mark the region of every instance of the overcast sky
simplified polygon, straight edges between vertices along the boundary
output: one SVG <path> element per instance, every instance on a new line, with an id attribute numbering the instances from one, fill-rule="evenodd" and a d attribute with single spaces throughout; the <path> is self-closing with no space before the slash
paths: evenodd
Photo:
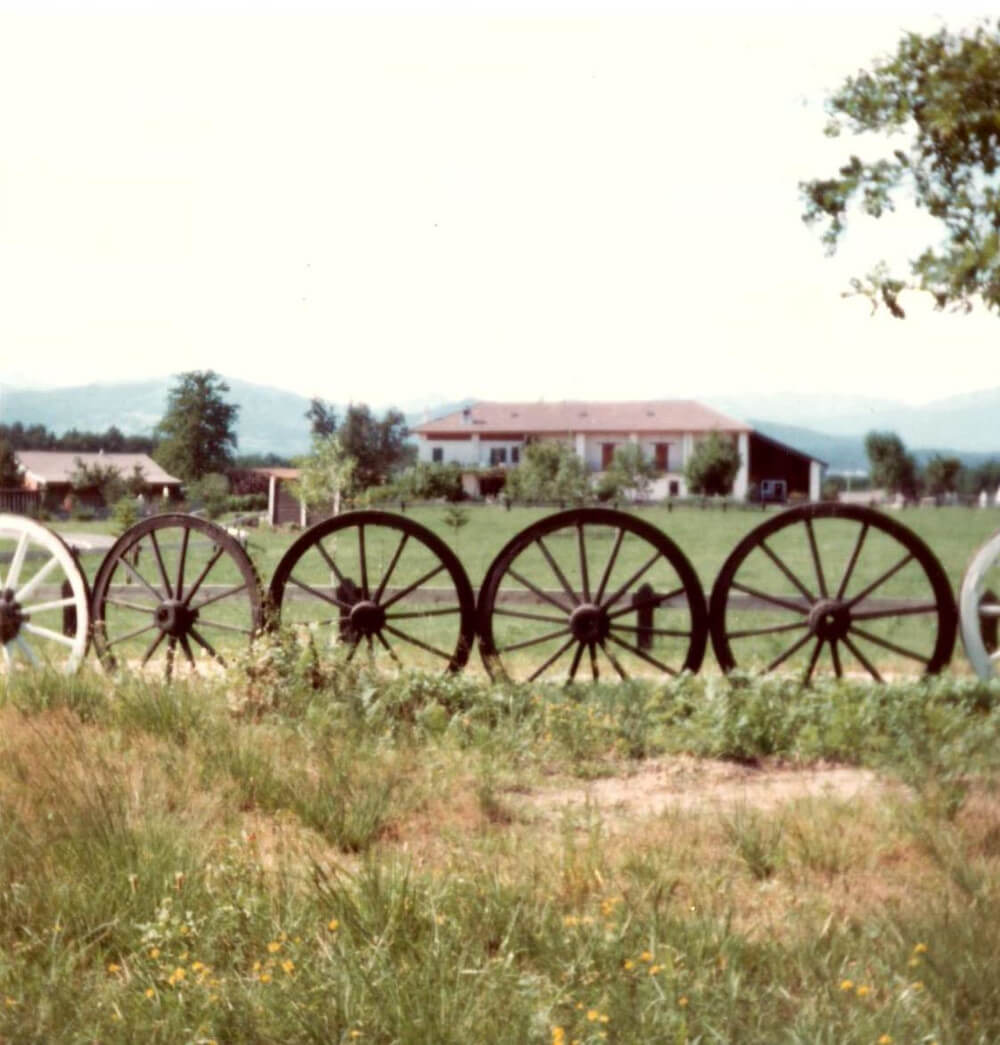
<path id="1" fill-rule="evenodd" d="M 915 215 L 854 225 L 835 260 L 800 220 L 799 179 L 832 174 L 855 144 L 824 139 L 823 97 L 847 75 L 893 49 L 904 28 L 930 32 L 944 23 L 931 6 L 859 4 L 746 13 L 725 5 L 634 4 L 626 10 L 599 3 L 439 6 L 223 3 L 167 15 L 165 4 L 3 3 L 0 15 L 0 385 L 65 385 L 207 369 L 328 399 L 404 404 L 426 399 L 661 398 L 757 393 L 859 393 L 914 402 L 995 386 L 1000 317 L 937 314 L 915 299 L 906 322 L 870 315 L 867 303 L 840 297 L 850 274 L 863 274 L 881 257 L 914 252 L 930 234 Z M 951 4 L 945 24 L 954 29 L 973 20 Z"/>

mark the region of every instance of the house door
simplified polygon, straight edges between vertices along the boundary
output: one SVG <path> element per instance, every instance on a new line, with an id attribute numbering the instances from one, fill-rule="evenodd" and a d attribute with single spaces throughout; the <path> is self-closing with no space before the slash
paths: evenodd
<path id="1" fill-rule="evenodd" d="M 611 465 L 615 448 L 615 444 L 611 443 L 603 443 L 601 446 L 601 466 L 602 470 L 607 470 Z"/>
<path id="2" fill-rule="evenodd" d="M 669 443 L 655 443 L 655 452 L 654 465 L 657 471 L 664 472 L 669 470 Z"/>

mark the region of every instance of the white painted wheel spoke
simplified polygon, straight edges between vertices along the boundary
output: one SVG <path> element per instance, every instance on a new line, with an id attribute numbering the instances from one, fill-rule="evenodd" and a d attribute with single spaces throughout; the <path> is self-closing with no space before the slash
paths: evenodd
<path id="1" fill-rule="evenodd" d="M 990 618 L 1000 618 L 1000 603 L 989 603 L 985 604 L 981 604 L 979 608 L 979 613 L 981 617 Z"/>
<path id="2" fill-rule="evenodd" d="M 27 582 L 23 588 L 15 592 L 15 600 L 23 605 L 34 593 L 39 588 L 43 582 L 60 564 L 59 558 L 54 554 L 53 557 Z"/>
<path id="3" fill-rule="evenodd" d="M 21 534 L 13 556 L 9 572 L 4 585 L 5 588 L 15 589 L 23 565 L 29 542 L 29 533 L 26 531 Z"/>
<path id="4" fill-rule="evenodd" d="M 36 656 L 29 646 L 19 634 L 14 640 L 14 644 L 24 657 L 27 660 L 35 667 L 41 667 L 40 663 Z"/>
<path id="5" fill-rule="evenodd" d="M 3 644 L 2 650 L 3 652 L 3 659 L 6 666 L 10 668 L 12 664 L 12 660 L 11 653 L 9 648 L 10 644 Z"/>
<path id="6" fill-rule="evenodd" d="M 38 614 L 53 610 L 67 608 L 75 605 L 76 601 L 72 596 L 57 600 L 37 604 L 21 605 L 25 615 Z"/>
<path id="7" fill-rule="evenodd" d="M 28 633 L 47 640 L 72 648 L 76 643 L 75 638 L 55 631 L 25 622 L 22 626 L 22 630 Z"/>
<path id="8" fill-rule="evenodd" d="M 976 551 L 962 580 L 959 597 L 960 625 L 962 638 L 968 658 L 978 676 L 983 679 L 990 679 L 1000 674 L 1000 652 L 990 650 L 1000 616 L 1000 601 L 984 593 L 997 583 L 997 568 L 1000 564 L 1000 533 L 997 533 Z M 981 602 L 985 595 L 990 601 Z"/>

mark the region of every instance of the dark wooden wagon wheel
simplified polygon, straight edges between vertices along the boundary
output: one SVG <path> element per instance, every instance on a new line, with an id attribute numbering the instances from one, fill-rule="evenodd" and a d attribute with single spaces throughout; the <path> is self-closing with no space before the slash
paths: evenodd
<path id="1" fill-rule="evenodd" d="M 179 512 L 145 518 L 131 527 L 111 547 L 98 570 L 93 591 L 94 644 L 103 665 L 110 670 L 122 665 L 164 674 L 168 680 L 181 670 L 194 671 L 208 663 L 223 664 L 235 652 L 244 649 L 263 624 L 262 597 L 257 572 L 243 548 L 225 529 L 209 521 Z"/>
<path id="2" fill-rule="evenodd" d="M 289 548 L 277 566 L 270 585 L 270 602 L 279 623 L 309 636 L 320 652 L 338 652 L 350 663 L 360 654 L 371 667 L 459 671 L 467 662 L 475 637 L 475 597 L 467 576 L 455 553 L 434 532 L 406 517 L 372 510 L 348 513 L 322 521 L 304 532 Z"/>
<path id="3" fill-rule="evenodd" d="M 562 675 L 568 681 L 575 680 L 587 655 L 586 673 L 596 680 L 604 673 L 623 679 L 653 671 L 672 676 L 684 670 L 698 671 L 707 643 L 707 610 L 701 586 L 691 564 L 673 541 L 651 524 L 629 514 L 604 508 L 581 508 L 550 515 L 519 533 L 500 551 L 489 568 L 480 591 L 477 611 L 481 655 L 491 677 L 527 681 Z"/>
<path id="4" fill-rule="evenodd" d="M 798 672 L 804 681 L 831 670 L 837 677 L 860 672 L 880 682 L 884 675 L 937 673 L 949 661 L 956 637 L 957 609 L 948 578 L 928 546 L 911 530 L 880 512 L 859 506 L 824 503 L 791 508 L 755 528 L 735 547 L 723 565 L 711 592 L 709 615 L 713 647 L 720 666 L 727 672 L 739 666 L 752 670 Z"/>

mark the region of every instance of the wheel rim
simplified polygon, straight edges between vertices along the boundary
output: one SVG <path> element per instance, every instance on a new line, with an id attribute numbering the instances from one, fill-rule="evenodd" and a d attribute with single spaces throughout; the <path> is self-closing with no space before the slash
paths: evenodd
<path id="1" fill-rule="evenodd" d="M 1000 598 L 996 594 L 1000 589 L 1000 533 L 997 533 L 977 551 L 963 577 L 959 599 L 962 640 L 969 660 L 978 676 L 984 679 L 990 679 L 1000 674 L 1000 650 L 998 646 L 998 626 L 1000 622 Z"/>
<path id="2" fill-rule="evenodd" d="M 481 656 L 491 677 L 527 681 L 561 677 L 568 681 L 606 677 L 622 679 L 651 673 L 671 675 L 699 669 L 707 641 L 707 613 L 703 593 L 693 568 L 678 547 L 661 531 L 633 515 L 608 509 L 572 509 L 544 518 L 515 536 L 497 555 L 487 572 L 479 597 L 478 614 Z"/>
<path id="3" fill-rule="evenodd" d="M 21 666 L 70 673 L 78 668 L 86 653 L 90 631 L 90 602 L 88 585 L 69 546 L 56 534 L 32 520 L 12 515 L 0 515 L 0 671 L 11 671 Z"/>
<path id="4" fill-rule="evenodd" d="M 105 667 L 110 670 L 123 666 L 171 678 L 180 673 L 201 673 L 209 665 L 225 666 L 233 654 L 243 650 L 262 625 L 262 603 L 260 587 L 254 566 L 238 542 L 221 527 L 204 519 L 181 514 L 165 514 L 140 521 L 124 533 L 108 552 L 99 569 L 93 589 L 94 644 Z"/>
<path id="5" fill-rule="evenodd" d="M 709 614 L 713 647 L 721 667 L 728 672 L 739 666 L 754 671 L 799 674 L 806 683 L 816 674 L 853 675 L 858 673 L 879 681 L 893 675 L 934 674 L 948 663 L 956 636 L 957 611 L 946 573 L 925 543 L 908 528 L 872 509 L 849 505 L 819 504 L 791 509 L 757 527 L 740 542 L 726 560 L 712 589 Z"/>
<path id="6" fill-rule="evenodd" d="M 450 548 L 431 530 L 405 517 L 378 511 L 356 511 L 325 520 L 301 534 L 279 562 L 270 586 L 270 601 L 280 623 L 310 640 L 319 652 L 382 670 L 420 669 L 458 672 L 467 662 L 475 636 L 475 598 L 464 568 Z"/>

